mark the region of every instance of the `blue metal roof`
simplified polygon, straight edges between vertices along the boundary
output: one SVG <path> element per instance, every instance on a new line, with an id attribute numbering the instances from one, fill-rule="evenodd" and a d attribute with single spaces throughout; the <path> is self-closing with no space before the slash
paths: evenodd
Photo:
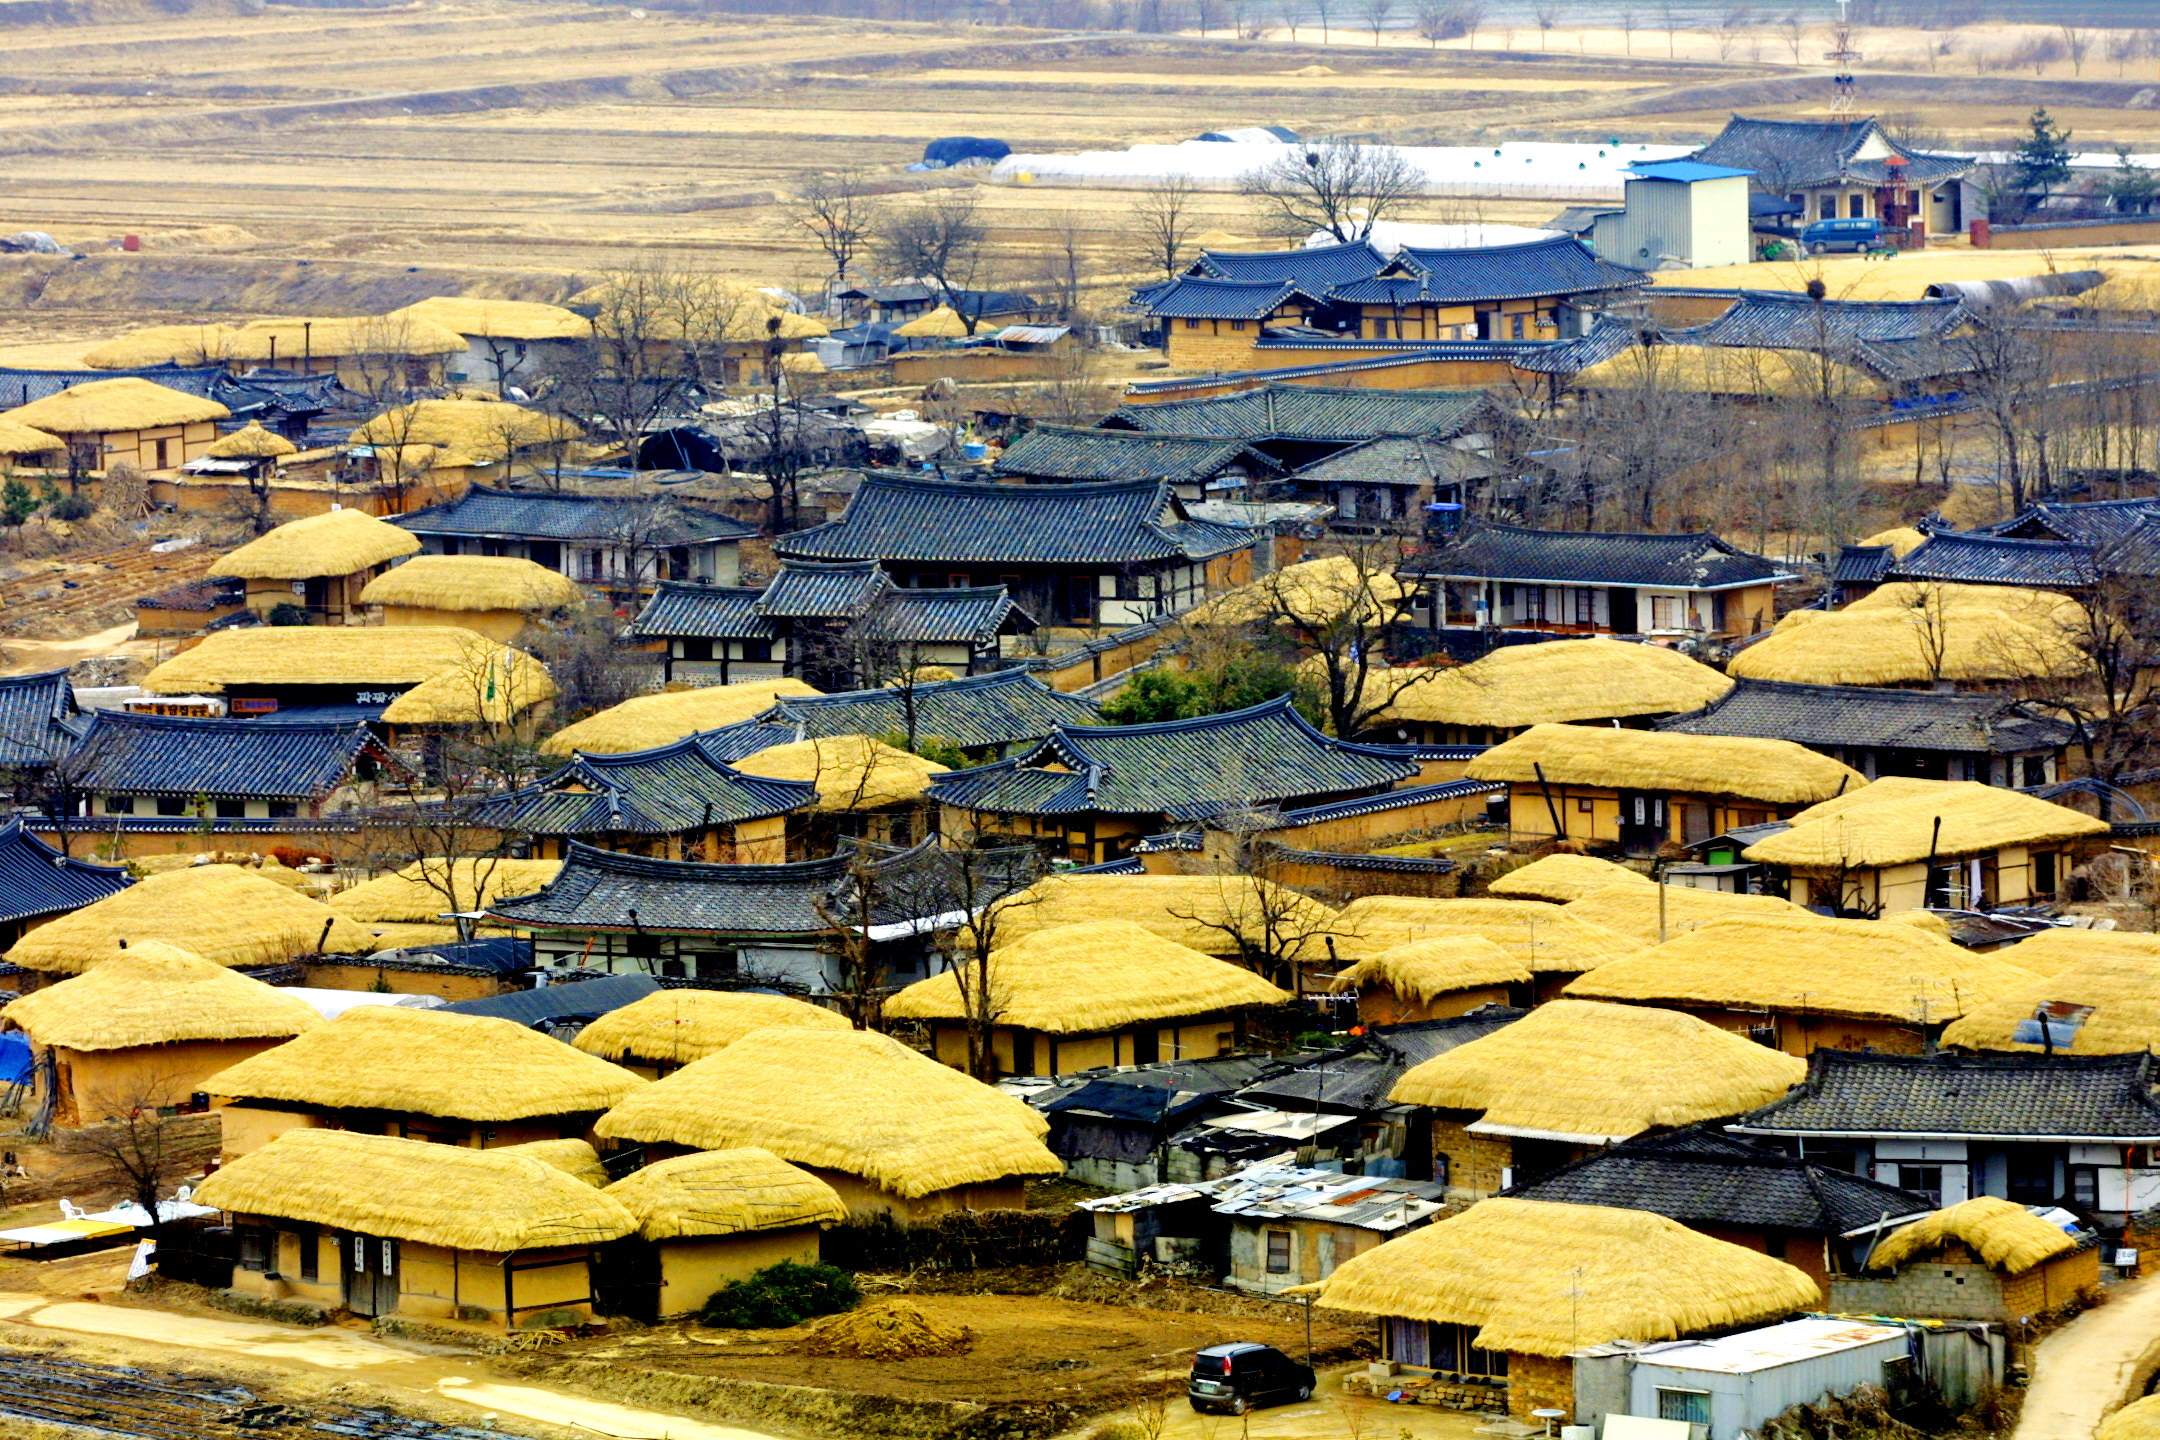
<path id="1" fill-rule="evenodd" d="M 1636 178 L 1692 183 L 1709 180 L 1747 177 L 1757 173 L 1753 170 L 1682 159 L 1634 163 L 1630 168 Z"/>
<path id="2" fill-rule="evenodd" d="M 441 1006 L 443 1012 L 507 1019 L 531 1028 L 569 1020 L 591 1020 L 627 1005 L 661 988 L 656 978 L 640 974 L 621 974 L 528 989 Z"/>

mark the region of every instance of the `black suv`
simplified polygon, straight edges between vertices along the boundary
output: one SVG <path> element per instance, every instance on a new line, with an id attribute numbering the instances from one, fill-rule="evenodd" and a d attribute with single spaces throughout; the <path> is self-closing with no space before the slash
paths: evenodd
<path id="1" fill-rule="evenodd" d="M 1257 1406 L 1308 1400 L 1314 1394 L 1315 1374 L 1309 1366 L 1291 1360 L 1273 1347 L 1250 1343 L 1230 1343 L 1202 1349 L 1196 1354 L 1188 1386 L 1188 1399 L 1194 1411 L 1242 1414 Z"/>

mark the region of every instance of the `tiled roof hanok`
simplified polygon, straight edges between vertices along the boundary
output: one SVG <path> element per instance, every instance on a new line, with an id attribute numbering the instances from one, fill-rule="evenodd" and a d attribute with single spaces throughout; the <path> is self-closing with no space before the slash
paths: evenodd
<path id="1" fill-rule="evenodd" d="M 0 770 L 37 769 L 55 764 L 72 749 L 82 724 L 66 668 L 0 678 Z"/>
<path id="2" fill-rule="evenodd" d="M 1034 486 L 988 485 L 867 472 L 842 518 L 774 541 L 774 550 L 787 559 L 833 559 L 990 564 L 1108 564 L 1198 561 L 1254 543 L 1260 532 L 1188 520 L 1179 499 L 1160 481 L 1142 481 Z"/>
<path id="3" fill-rule="evenodd" d="M 13 408 L 46 398 L 76 385 L 119 378 L 141 378 L 171 390 L 222 402 L 222 397 L 215 393 L 219 380 L 229 378 L 224 365 L 190 366 L 165 365 L 112 370 L 82 369 L 0 368 L 0 408 Z"/>
<path id="4" fill-rule="evenodd" d="M 1014 440 L 993 468 L 997 474 L 1056 481 L 1107 481 L 1156 479 L 1177 483 L 1202 483 L 1237 465 L 1254 478 L 1275 474 L 1280 467 L 1266 456 L 1250 448 L 1242 439 L 1056 425 L 1038 425 Z"/>
<path id="5" fill-rule="evenodd" d="M 887 592 L 863 622 L 862 633 L 874 641 L 902 644 L 963 644 L 988 647 L 1003 633 L 1030 634 L 1038 628 L 1035 620 L 1012 600 L 1003 585 L 997 586 L 932 589 L 895 588 Z"/>
<path id="6" fill-rule="evenodd" d="M 474 822 L 500 829 L 540 835 L 673 834 L 786 814 L 816 803 L 815 783 L 746 775 L 716 760 L 692 736 L 652 749 L 614 754 L 580 754 L 560 770 L 538 782 L 483 801 L 474 807 Z"/>
<path id="7" fill-rule="evenodd" d="M 762 613 L 758 604 L 765 591 L 754 587 L 720 587 L 681 582 L 662 582 L 628 631 L 632 634 L 651 637 L 768 640 L 780 632 Z"/>
<path id="8" fill-rule="evenodd" d="M 1666 332 L 1669 339 L 1710 345 L 1805 349 L 1811 350 L 1855 341 L 1886 342 L 1941 338 L 1970 321 L 1971 313 L 1959 299 L 1926 299 L 1913 301 L 1813 299 L 1799 291 L 1748 291 L 1718 317 L 1699 325 Z"/>
<path id="9" fill-rule="evenodd" d="M 1511 1198 L 1637 1210 L 1663 1215 L 1687 1225 L 1779 1230 L 1833 1236 L 1936 1208 L 1928 1199 L 1873 1180 L 1740 1142 L 1706 1128 L 1692 1127 L 1675 1132 L 1630 1140 L 1503 1192 Z"/>
<path id="10" fill-rule="evenodd" d="M 497 902 L 487 914 L 502 923 L 539 930 L 585 932 L 647 932 L 803 939 L 829 934 L 831 927 L 817 909 L 845 895 L 857 857 L 851 853 L 781 865 L 722 865 L 656 859 L 603 850 L 572 840 L 556 880 L 536 894 Z M 938 889 L 938 873 L 953 863 L 934 836 L 907 850 L 886 854 L 874 862 L 873 923 L 890 923 L 927 918 L 910 912 Z M 980 904 L 1031 884 L 1035 874 L 1017 872 L 1006 877 L 976 875 Z M 936 914 L 950 908 L 931 898 Z"/>
<path id="11" fill-rule="evenodd" d="M 1667 717 L 1654 728 L 1691 734 L 1786 739 L 1814 748 L 1840 746 L 1939 751 L 1983 756 L 2059 748 L 2075 738 L 2071 725 L 2034 712 L 2023 702 L 1999 695 L 1811 684 L 1741 679 L 1721 698 L 1700 709 Z"/>
<path id="12" fill-rule="evenodd" d="M 1975 532 L 2022 539 L 2054 539 L 2075 542 L 2103 549 L 2127 540 L 2160 516 L 2160 499 L 2139 498 L 2092 502 L 2043 502 L 2030 505 L 2011 518 Z"/>
<path id="13" fill-rule="evenodd" d="M 641 499 L 547 492 L 508 491 L 475 484 L 458 500 L 390 518 L 392 523 L 418 534 L 463 537 L 594 541 L 628 543 L 627 532 L 636 528 L 639 544 L 675 545 L 755 536 L 756 530 L 721 513 L 668 501 L 656 504 Z"/>
<path id="14" fill-rule="evenodd" d="M 1288 281 L 1237 281 L 1187 275 L 1159 288 L 1150 288 L 1147 309 L 1155 319 L 1264 319 L 1295 297 L 1316 299 Z"/>
<path id="15" fill-rule="evenodd" d="M 1648 284 L 1644 273 L 1600 260 L 1579 238 L 1564 235 L 1510 245 L 1436 249 L 1403 248 L 1388 269 L 1420 281 L 1420 303 L 1453 304 L 1604 292 Z"/>
<path id="16" fill-rule="evenodd" d="M 1888 579 L 2003 585 L 2061 590 L 2089 589 L 2098 582 L 2099 570 L 2092 546 L 2061 541 L 2016 539 L 1957 533 L 1937 533 L 1887 567 Z"/>
<path id="17" fill-rule="evenodd" d="M 132 881 L 125 868 L 100 865 L 63 856 L 61 852 L 29 832 L 18 815 L 0 822 L 0 924 L 67 913 L 124 890 Z"/>
<path id="18" fill-rule="evenodd" d="M 1734 114 L 1719 136 L 1687 159 L 1754 170 L 1758 188 L 1781 193 L 1840 183 L 1924 186 L 1963 176 L 1973 169 L 1975 158 L 1910 150 L 1886 135 L 1881 137 L 1905 164 L 1893 167 L 1886 159 L 1854 159 L 1859 149 L 1881 131 L 1874 116 L 1840 121 L 1803 121 L 1762 119 Z"/>
<path id="19" fill-rule="evenodd" d="M 691 737 L 711 760 L 728 765 L 755 753 L 802 738 L 793 727 L 753 720 L 698 733 Z"/>
<path id="20" fill-rule="evenodd" d="M 1276 384 L 1265 384 L 1249 390 L 1193 399 L 1121 406 L 1103 420 L 1106 427 L 1195 435 L 1234 437 L 1245 440 L 1312 439 L 1350 441 L 1389 436 L 1452 438 L 1493 422 L 1498 406 L 1482 391 L 1406 390 Z"/>
<path id="21" fill-rule="evenodd" d="M 1409 436 L 1387 436 L 1359 443 L 1292 472 L 1289 480 L 1298 485 L 1346 483 L 1422 486 L 1493 478 L 1505 474 L 1505 468 L 1490 458 L 1439 440 Z"/>
<path id="22" fill-rule="evenodd" d="M 1846 544 L 1841 546 L 1839 555 L 1832 568 L 1831 581 L 1840 584 L 1876 584 L 1885 581 L 1891 563 L 1897 558 L 1893 546 L 1867 546 Z"/>
<path id="23" fill-rule="evenodd" d="M 1713 590 L 1793 578 L 1767 558 L 1742 551 L 1708 532 L 1677 535 L 1555 531 L 1482 523 L 1464 532 L 1454 544 L 1432 550 L 1403 567 L 1405 573 L 1454 578 L 1477 578 L 1558 584 L 1614 585 L 1695 590 Z"/>
<path id="24" fill-rule="evenodd" d="M 961 808 L 996 813 L 1064 814 L 1094 812 L 1195 818 L 1230 808 L 1318 803 L 1387 790 L 1417 774 L 1417 765 L 1394 749 L 1340 741 L 1313 729 L 1283 696 L 1243 710 L 1197 719 L 1128 726 L 1059 727 L 1028 755 L 938 777 L 928 791 L 931 798 Z"/>
<path id="25" fill-rule="evenodd" d="M 81 788 L 102 793 L 145 796 L 314 800 L 329 794 L 348 778 L 360 754 L 374 742 L 368 726 L 359 722 L 264 725 L 253 721 L 159 716 L 119 711 L 95 711 L 71 761 Z"/>
<path id="26" fill-rule="evenodd" d="M 1389 262 L 1386 254 L 1365 240 L 1274 251 L 1254 252 L 1204 251 L 1188 270 L 1187 275 L 1209 276 L 1224 280 L 1286 282 L 1317 295 L 1331 286 L 1374 275 Z"/>
<path id="27" fill-rule="evenodd" d="M 1944 1053 L 1916 1056 L 1824 1049 L 1810 1055 L 1808 1075 L 1790 1095 L 1748 1114 L 1726 1128 L 1740 1134 L 1851 1137 L 1881 1136 L 2105 1143 L 2153 1143 L 2160 1140 L 2160 1105 L 2152 1098 L 2153 1057 L 2145 1053 L 2098 1056 L 2047 1056 L 2034 1054 L 1967 1056 Z"/>
<path id="28" fill-rule="evenodd" d="M 885 687 L 818 696 L 782 697 L 760 722 L 785 733 L 785 738 L 823 738 L 845 734 L 880 735 L 905 731 L 907 706 L 912 703 L 918 735 L 936 735 L 961 749 L 977 749 L 1040 740 L 1064 726 L 1087 726 L 1099 720 L 1093 704 L 1056 690 L 1024 671 L 1015 669 L 914 686 L 910 695 Z"/>

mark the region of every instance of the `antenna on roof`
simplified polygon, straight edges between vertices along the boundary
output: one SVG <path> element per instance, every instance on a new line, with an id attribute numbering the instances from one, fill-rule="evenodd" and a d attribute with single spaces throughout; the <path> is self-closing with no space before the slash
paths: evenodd
<path id="1" fill-rule="evenodd" d="M 1824 53 L 1824 59 L 1842 65 L 1851 65 L 1863 58 L 1853 45 L 1852 25 L 1849 13 L 1850 0 L 1837 0 L 1839 13 L 1831 33 L 1832 49 Z M 1834 115 L 1846 115 L 1854 112 L 1855 77 L 1849 72 L 1833 75 L 1833 97 L 1829 112 Z"/>

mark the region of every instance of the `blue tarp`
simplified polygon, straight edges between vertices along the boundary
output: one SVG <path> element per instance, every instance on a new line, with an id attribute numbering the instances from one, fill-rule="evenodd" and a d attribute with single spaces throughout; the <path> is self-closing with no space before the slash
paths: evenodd
<path id="1" fill-rule="evenodd" d="M 15 1085 L 28 1084 L 34 1070 L 34 1056 L 28 1037 L 20 1031 L 0 1032 L 0 1083 Z"/>

